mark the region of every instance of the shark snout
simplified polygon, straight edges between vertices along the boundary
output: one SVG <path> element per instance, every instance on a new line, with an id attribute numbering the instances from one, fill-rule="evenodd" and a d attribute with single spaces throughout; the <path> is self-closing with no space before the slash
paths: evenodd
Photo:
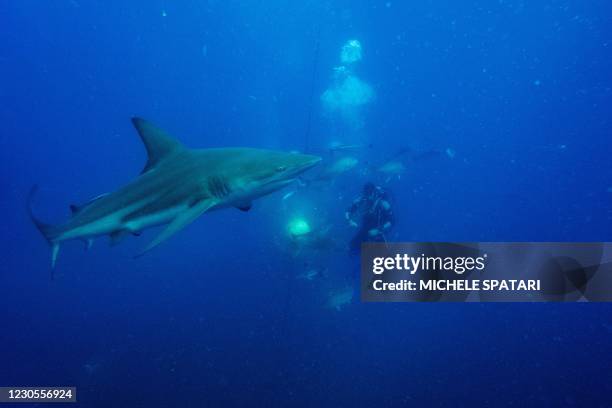
<path id="1" fill-rule="evenodd" d="M 303 172 L 313 167 L 321 161 L 322 159 L 321 157 L 313 155 L 302 155 L 301 154 L 302 158 L 300 165 L 297 172 L 298 174 Z"/>
<path id="2" fill-rule="evenodd" d="M 292 153 L 290 156 L 286 156 L 286 159 L 283 165 L 276 168 L 283 171 L 277 177 L 284 180 L 292 180 L 314 166 L 322 160 L 322 158 L 318 156 L 302 154 Z"/>

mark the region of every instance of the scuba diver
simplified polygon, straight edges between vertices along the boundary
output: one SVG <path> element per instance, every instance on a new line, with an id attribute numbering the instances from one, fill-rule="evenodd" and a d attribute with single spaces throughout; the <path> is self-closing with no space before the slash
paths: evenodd
<path id="1" fill-rule="evenodd" d="M 382 242 L 386 241 L 385 235 L 392 227 L 394 220 L 390 201 L 388 193 L 383 188 L 368 181 L 363 187 L 363 192 L 361 196 L 355 199 L 350 207 L 345 213 L 345 217 L 351 226 L 358 228 L 350 243 L 349 247 L 351 252 L 355 253 L 359 251 L 362 242 Z"/>

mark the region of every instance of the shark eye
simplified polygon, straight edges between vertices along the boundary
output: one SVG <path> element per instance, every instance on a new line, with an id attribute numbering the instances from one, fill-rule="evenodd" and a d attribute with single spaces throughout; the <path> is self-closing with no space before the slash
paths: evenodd
<path id="1" fill-rule="evenodd" d="M 287 167 L 285 166 L 280 166 L 276 168 L 277 173 L 278 172 L 282 172 L 286 171 Z"/>

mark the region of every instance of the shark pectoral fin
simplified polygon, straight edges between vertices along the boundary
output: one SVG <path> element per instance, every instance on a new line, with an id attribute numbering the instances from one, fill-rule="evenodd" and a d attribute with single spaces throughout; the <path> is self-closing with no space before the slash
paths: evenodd
<path id="1" fill-rule="evenodd" d="M 138 254 L 136 255 L 137 257 L 141 256 L 161 243 L 190 223 L 216 204 L 217 204 L 217 200 L 211 199 L 205 199 L 198 202 L 185 210 L 175 217 L 159 235 L 147 246 Z"/>
<path id="2" fill-rule="evenodd" d="M 241 211 L 245 212 L 249 211 L 252 207 L 252 203 L 250 202 L 245 202 L 247 203 L 243 203 L 235 207 Z"/>

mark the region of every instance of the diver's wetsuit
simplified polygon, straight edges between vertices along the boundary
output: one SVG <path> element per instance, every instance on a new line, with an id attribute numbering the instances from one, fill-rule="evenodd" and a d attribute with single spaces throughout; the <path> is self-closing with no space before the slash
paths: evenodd
<path id="1" fill-rule="evenodd" d="M 364 187 L 363 195 L 354 200 L 351 206 L 345 214 L 346 219 L 354 226 L 358 228 L 350 243 L 349 247 L 351 252 L 358 252 L 362 242 L 382 242 L 386 240 L 385 234 L 389 231 L 393 224 L 393 214 L 389 197 L 387 192 L 382 188 L 371 183 L 367 183 Z M 360 222 L 355 221 L 360 218 Z"/>

